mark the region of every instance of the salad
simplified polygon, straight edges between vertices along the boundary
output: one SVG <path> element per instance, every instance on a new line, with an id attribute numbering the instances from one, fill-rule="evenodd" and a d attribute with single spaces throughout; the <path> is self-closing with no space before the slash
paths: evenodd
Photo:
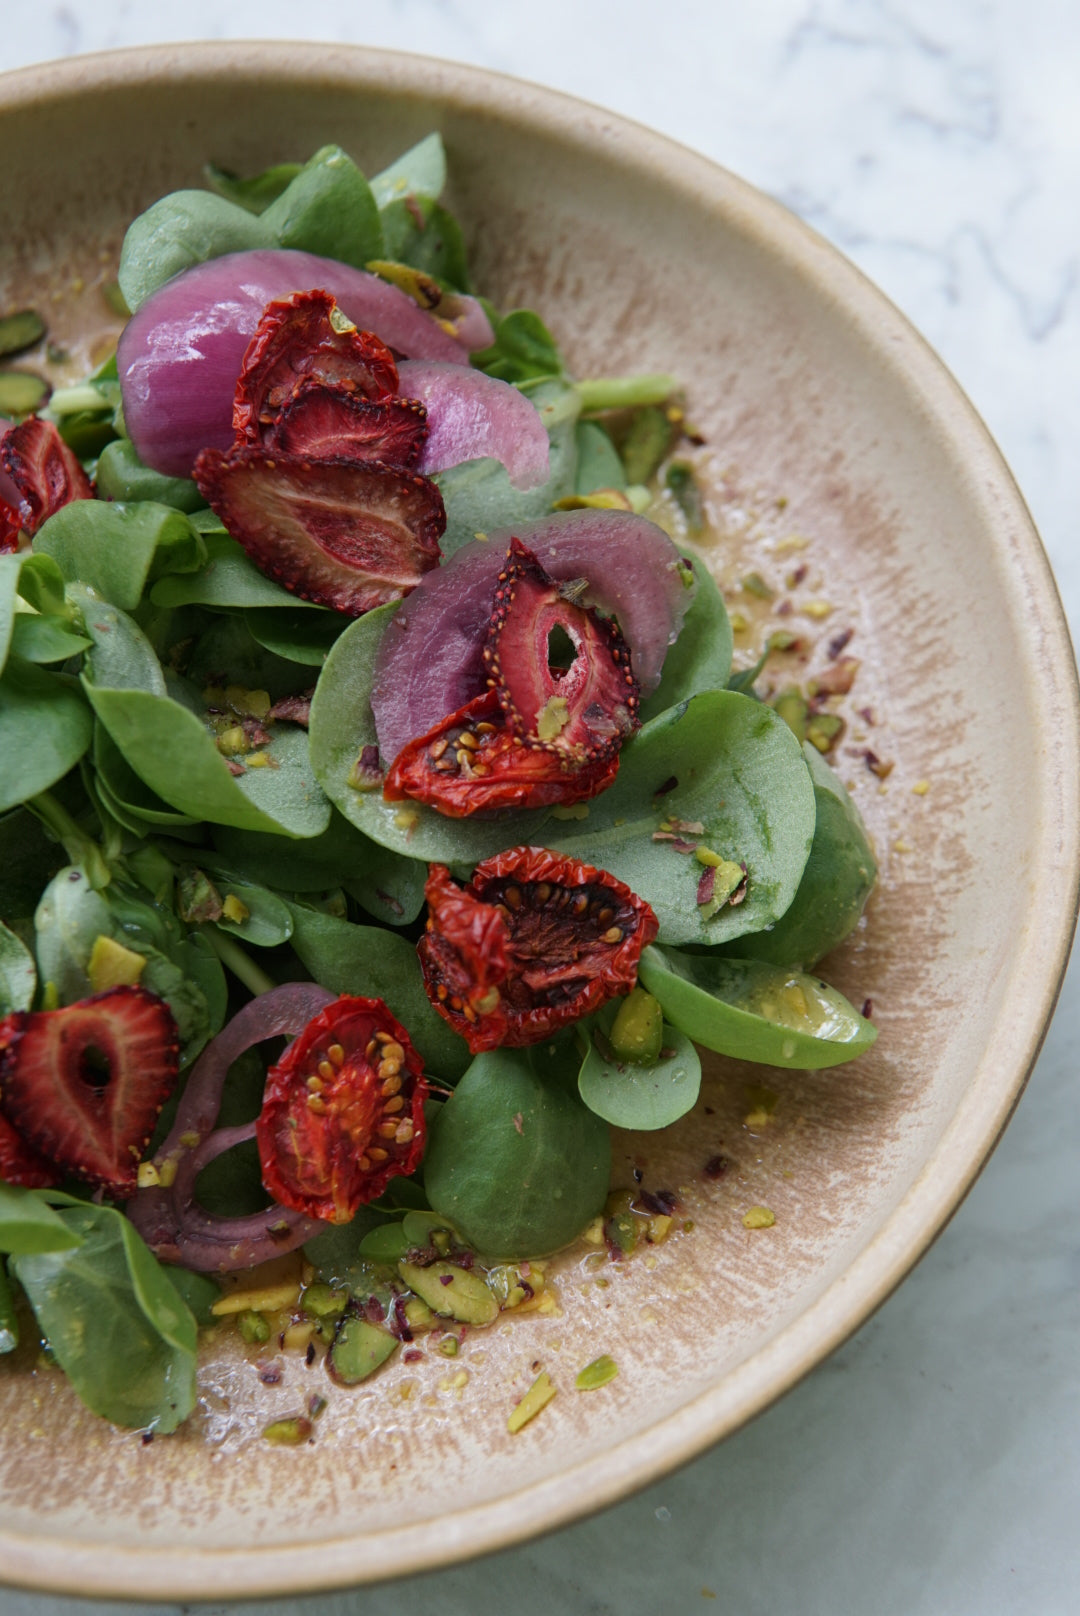
<path id="1" fill-rule="evenodd" d="M 471 288 L 461 228 L 443 204 L 445 153 L 433 134 L 369 182 L 338 146 L 248 179 L 208 166 L 208 188 L 166 195 L 130 224 L 111 300 L 128 317 L 116 349 L 83 383 L 51 392 L 27 356 L 48 339 L 36 310 L 0 317 L 0 1345 L 12 1365 L 56 1364 L 95 1414 L 146 1434 L 174 1432 L 196 1406 L 198 1329 L 234 1328 L 256 1359 L 275 1347 L 325 1361 L 325 1389 L 263 1433 L 273 1442 L 305 1442 L 329 1395 L 365 1380 L 421 1333 L 452 1358 L 468 1330 L 545 1307 L 546 1260 L 584 1235 L 613 1262 L 679 1233 L 678 1195 L 659 1186 L 612 1192 L 610 1129 L 661 1130 L 690 1112 L 700 1092 L 700 1048 L 781 1068 L 833 1067 L 870 1048 L 876 1028 L 813 969 L 857 925 L 877 870 L 859 814 L 829 762 L 855 665 L 839 643 L 813 688 L 757 689 L 768 660 L 794 648 L 794 635 L 773 634 L 757 664 L 732 672 L 732 622 L 695 542 L 706 526 L 681 381 L 665 375 L 575 380 L 538 313 L 497 310 Z M 516 1431 L 554 1395 L 543 1373 L 509 1418 Z M 606 1356 L 584 1372 L 591 1388 L 616 1372 Z"/>

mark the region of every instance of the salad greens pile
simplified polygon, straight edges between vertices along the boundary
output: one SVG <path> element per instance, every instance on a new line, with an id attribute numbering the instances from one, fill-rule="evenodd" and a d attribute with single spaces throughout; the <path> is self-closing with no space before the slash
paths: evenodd
<path id="1" fill-rule="evenodd" d="M 390 802 L 357 782 L 357 759 L 377 741 L 371 703 L 376 658 L 394 603 L 352 619 L 297 598 L 259 571 L 190 482 L 143 466 L 126 435 L 114 360 L 42 409 L 96 480 L 96 498 L 73 500 L 44 522 L 29 545 L 0 557 L 0 1015 L 70 1005 L 119 982 L 137 982 L 166 1001 L 175 1017 L 185 1073 L 243 999 L 293 979 L 386 1001 L 438 1085 L 421 1172 L 306 1248 L 320 1278 L 307 1311 L 319 1331 L 330 1318 L 340 1380 L 358 1379 L 389 1353 L 375 1323 L 327 1297 L 395 1295 L 386 1262 L 424 1307 L 424 1276 L 407 1255 L 437 1232 L 492 1266 L 543 1257 L 572 1241 L 606 1204 L 609 1128 L 662 1129 L 693 1108 L 701 1080 L 698 1046 L 779 1067 L 820 1068 L 853 1058 L 873 1043 L 874 1027 L 811 971 L 856 924 L 877 873 L 860 817 L 835 772 L 731 666 L 732 634 L 719 589 L 699 562 L 691 606 L 610 788 L 588 803 L 453 820 L 420 803 Z M 430 1003 L 416 954 L 429 860 L 465 879 L 480 859 L 523 845 L 552 848 L 614 875 L 654 909 L 660 931 L 642 956 L 636 992 L 541 1044 L 475 1055 Z M 197 1328 L 220 1293 L 214 1280 L 160 1263 L 121 1211 L 80 1191 L 0 1187 L 0 1345 L 12 1351 L 29 1318 L 87 1407 L 120 1424 L 171 1432 L 194 1407 Z M 462 229 L 440 200 L 447 172 L 441 140 L 433 134 L 370 182 L 337 146 L 246 180 L 211 166 L 208 189 L 166 195 L 131 225 L 118 281 L 130 310 L 190 265 L 256 246 L 296 247 L 377 272 L 406 289 L 432 281 L 445 297 L 471 292 Z M 550 477 L 522 493 L 495 459 L 467 461 L 435 475 L 448 515 L 442 551 L 581 502 L 646 509 L 650 482 L 671 451 L 670 376 L 575 381 L 537 313 L 488 309 L 495 338 L 471 362 L 527 394 L 541 414 L 550 442 Z M 199 1180 L 209 1210 L 237 1216 L 265 1205 L 253 1144 L 220 1156 Z M 248 1055 L 230 1076 L 223 1121 L 247 1122 L 258 1112 L 265 1064 Z"/>

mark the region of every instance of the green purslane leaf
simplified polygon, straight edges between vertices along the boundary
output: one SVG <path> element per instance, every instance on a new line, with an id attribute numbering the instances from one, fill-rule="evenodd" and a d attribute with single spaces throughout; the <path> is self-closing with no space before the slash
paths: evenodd
<path id="1" fill-rule="evenodd" d="M 151 502 L 187 513 L 192 513 L 205 507 L 205 501 L 196 484 L 191 479 L 168 476 L 145 465 L 139 458 L 129 439 L 117 439 L 103 447 L 97 462 L 95 481 L 98 497 L 103 500 L 119 502 Z"/>
<path id="2" fill-rule="evenodd" d="M 32 931 L 32 918 L 43 890 L 59 868 L 67 862 L 65 850 L 47 834 L 38 817 L 23 807 L 0 816 L 0 913 L 11 927 L 18 923 L 20 933 L 28 937 Z"/>
<path id="3" fill-rule="evenodd" d="M 472 364 L 493 377 L 518 385 L 548 378 L 562 378 L 565 374 L 565 368 L 554 338 L 540 317 L 532 310 L 518 308 L 495 320 L 495 341 L 488 348 L 474 352 L 471 357 Z"/>
<path id="4" fill-rule="evenodd" d="M 57 563 L 65 580 L 91 587 L 112 604 L 130 612 L 138 605 L 147 584 L 170 573 L 190 573 L 202 567 L 206 559 L 206 544 L 181 511 L 145 501 L 128 504 L 79 499 L 64 506 L 44 523 L 33 541 L 34 553 L 48 555 Z"/>
<path id="5" fill-rule="evenodd" d="M 256 215 L 262 214 L 270 204 L 276 200 L 301 171 L 302 165 L 296 162 L 285 162 L 273 166 L 249 178 L 242 178 L 230 170 L 211 163 L 204 164 L 204 176 L 210 188 L 220 196 Z"/>
<path id="6" fill-rule="evenodd" d="M 534 841 L 546 817 L 545 809 L 516 815 L 496 822 L 450 819 L 419 803 L 391 803 L 384 800 L 381 791 L 359 791 L 349 784 L 349 776 L 364 746 L 378 744 L 370 704 L 375 656 L 379 641 L 396 607 L 389 604 L 361 617 L 337 640 L 320 676 L 311 708 L 310 735 L 312 764 L 323 789 L 347 820 L 372 840 L 410 859 L 472 864 L 512 844 Z"/>
<path id="7" fill-rule="evenodd" d="M 248 691 L 264 689 L 273 702 L 312 687 L 314 679 L 309 667 L 267 649 L 250 631 L 248 613 L 212 614 L 208 625 L 186 654 L 185 677 L 189 685 L 201 691 L 207 688 L 234 685 Z M 322 614 L 308 614 L 321 619 Z"/>
<path id="8" fill-rule="evenodd" d="M 371 180 L 371 188 L 380 210 L 409 196 L 439 198 L 445 186 L 447 173 L 445 149 L 439 132 L 432 132 L 404 153 Z"/>
<path id="9" fill-rule="evenodd" d="M 120 823 L 137 835 L 148 835 L 158 831 L 174 831 L 178 828 L 199 823 L 197 818 L 172 808 L 145 784 L 130 766 L 103 725 L 95 721 L 92 755 L 96 774 L 95 785 L 106 805 Z"/>
<path id="10" fill-rule="evenodd" d="M 252 637 L 263 647 L 281 657 L 308 667 L 321 668 L 337 639 L 354 619 L 332 611 L 299 607 L 295 610 L 256 608 L 246 612 L 246 623 Z"/>
<path id="11" fill-rule="evenodd" d="M 33 956 L 19 936 L 0 921 L 0 1018 L 14 1011 L 24 1011 L 31 1008 L 37 983 L 36 969 Z"/>
<path id="12" fill-rule="evenodd" d="M 25 661 L 41 665 L 64 662 L 87 648 L 92 642 L 74 632 L 67 617 L 55 615 L 46 616 L 29 612 L 18 612 L 15 616 L 11 639 L 11 653 Z"/>
<path id="13" fill-rule="evenodd" d="M 570 1243 L 603 1207 L 610 1175 L 610 1146 L 607 1124 L 586 1107 L 573 1086 L 542 1070 L 542 1051 L 531 1059 L 524 1051 L 502 1049 L 476 1056 L 454 1093 L 433 1119 L 425 1158 L 424 1183 L 433 1210 L 446 1218 L 468 1243 L 488 1257 L 509 1260 L 543 1256 Z"/>
<path id="14" fill-rule="evenodd" d="M 0 554 L 0 671 L 6 662 L 17 620 L 23 615 L 18 603 L 20 596 L 38 611 L 47 615 L 65 615 L 64 582 L 58 567 L 50 558 L 21 552 L 12 554 Z"/>
<path id="15" fill-rule="evenodd" d="M 13 1294 L 4 1260 L 0 1256 L 0 1356 L 14 1351 L 19 1343 L 19 1323 Z"/>
<path id="16" fill-rule="evenodd" d="M 83 667 L 83 681 L 103 688 L 143 690 L 164 697 L 167 688 L 160 662 L 148 638 L 134 619 L 83 584 L 71 583 L 67 590 L 68 599 L 78 612 L 80 620 L 92 644 Z"/>
<path id="17" fill-rule="evenodd" d="M 161 578 L 150 589 L 150 600 L 155 606 L 173 608 L 191 604 L 198 604 L 225 610 L 249 608 L 286 608 L 322 613 L 324 609 L 313 605 L 309 606 L 262 574 L 247 557 L 241 546 L 218 526 L 200 527 L 207 559 L 197 570 Z"/>
<path id="18" fill-rule="evenodd" d="M 154 292 L 186 268 L 232 252 L 275 246 L 300 249 L 361 268 L 371 259 L 382 257 L 383 238 L 377 203 L 367 181 L 341 148 L 331 144 L 320 149 L 261 213 L 250 212 L 246 206 L 209 191 L 182 190 L 163 197 L 135 219 L 124 236 L 118 283 L 132 313 Z"/>
<path id="19" fill-rule="evenodd" d="M 195 1403 L 197 1330 L 194 1317 L 165 1272 L 125 1217 L 109 1207 L 74 1204 L 62 1208 L 58 1217 L 82 1242 L 74 1249 L 13 1257 L 11 1264 L 56 1359 L 87 1408 L 121 1426 L 171 1432 L 191 1413 Z"/>
<path id="20" fill-rule="evenodd" d="M 693 956 L 652 946 L 643 953 L 639 973 L 642 984 L 660 1002 L 667 1017 L 697 1043 L 728 1056 L 790 1069 L 820 1069 L 851 1060 L 872 1046 L 877 1034 L 874 1025 L 857 1013 L 844 996 L 818 979 L 759 960 L 721 958 L 716 955 Z"/>
<path id="21" fill-rule="evenodd" d="M 541 487 L 525 491 L 514 488 L 505 467 L 495 459 L 485 458 L 463 462 L 435 476 L 446 506 L 447 526 L 440 543 L 445 558 L 479 535 L 485 536 L 548 515 L 554 502 L 574 492 L 577 463 L 575 430 L 580 404 L 572 388 L 560 381 L 544 381 L 529 391 L 529 397 L 540 413 L 549 437 L 549 478 Z"/>
<path id="22" fill-rule="evenodd" d="M 0 678 L 0 784 L 0 813 L 50 788 L 73 768 L 89 747 L 92 735 L 92 715 L 75 681 L 10 656 Z"/>
<path id="23" fill-rule="evenodd" d="M 588 1109 L 615 1126 L 631 1130 L 656 1130 L 669 1126 L 693 1108 L 699 1094 L 701 1075 L 700 1059 L 689 1036 L 665 1022 L 663 1051 L 654 1064 L 642 1065 L 615 1060 L 605 1038 L 603 1045 L 596 1039 L 594 1031 L 587 1031 L 589 1046 L 578 1077 L 579 1092 Z M 596 1024 L 603 1036 L 609 1033 L 618 1007 L 614 1003 L 599 1014 Z"/>
<path id="24" fill-rule="evenodd" d="M 86 690 L 95 712 L 132 769 L 161 799 L 193 818 L 252 830 L 303 838 L 320 834 L 328 825 L 330 809 L 309 764 L 307 735 L 292 726 L 279 728 L 269 749 L 279 766 L 246 770 L 242 776 L 233 776 L 209 732 L 196 714 L 177 700 L 134 689 L 104 689 L 88 684 Z"/>
<path id="25" fill-rule="evenodd" d="M 331 992 L 381 998 L 406 1029 L 429 1069 L 451 1081 L 465 1071 L 470 1058 L 465 1044 L 432 1007 L 428 999 L 414 945 L 400 935 L 380 928 L 356 925 L 295 902 L 289 906 L 293 921 L 292 947 L 314 979 Z"/>
<path id="26" fill-rule="evenodd" d="M 694 567 L 694 594 L 677 640 L 667 653 L 659 686 L 642 704 L 642 719 L 646 722 L 702 691 L 725 689 L 729 677 L 733 643 L 733 634 L 724 602 L 715 581 L 706 565 L 699 559 Z"/>
<path id="27" fill-rule="evenodd" d="M 223 827 L 215 831 L 215 842 L 227 866 L 251 879 L 295 893 L 319 893 L 341 885 L 371 915 L 389 925 L 406 925 L 415 920 L 423 906 L 426 865 L 372 842 L 334 810 L 329 827 L 321 836 L 302 842 L 288 842 L 285 838 L 239 832 Z"/>
<path id="28" fill-rule="evenodd" d="M 599 423 L 591 421 L 579 421 L 575 429 L 575 439 L 577 454 L 577 468 L 574 491 L 577 495 L 587 495 L 600 488 L 626 489 L 628 480 L 623 462 L 609 435 Z"/>
<path id="29" fill-rule="evenodd" d="M 807 970 L 848 936 L 857 923 L 876 880 L 876 862 L 856 806 L 837 775 L 813 745 L 805 743 L 803 749 L 815 789 L 816 825 L 812 848 L 794 901 L 772 928 L 742 938 L 725 948 L 724 952 Z"/>
<path id="30" fill-rule="evenodd" d="M 18 1256 L 27 1256 L 65 1250 L 73 1250 L 82 1244 L 82 1236 L 64 1221 L 50 1205 L 46 1195 L 53 1194 L 0 1183 L 0 1252 Z"/>
<path id="31" fill-rule="evenodd" d="M 384 255 L 386 260 L 407 265 L 428 275 L 442 285 L 460 293 L 471 292 L 471 284 L 462 229 L 453 214 L 429 196 L 413 195 L 410 199 L 390 202 L 381 211 L 384 240 Z"/>
<path id="32" fill-rule="evenodd" d="M 223 917 L 215 922 L 220 928 L 252 946 L 274 947 L 290 940 L 293 930 L 292 916 L 288 904 L 275 893 L 263 886 L 223 876 L 214 880 L 223 900 L 231 895 L 249 911 L 243 920 L 233 921 Z"/>
<path id="33" fill-rule="evenodd" d="M 618 777 L 610 788 L 588 804 L 587 819 L 553 823 L 545 827 L 544 844 L 613 873 L 652 906 L 660 923 L 660 942 L 713 944 L 762 928 L 782 915 L 793 899 L 812 843 L 815 819 L 814 789 L 797 741 L 776 713 L 749 698 L 728 692 L 706 691 L 652 720 L 622 748 Z M 672 818 L 705 826 L 700 841 L 723 858 L 747 865 L 746 901 L 707 917 L 696 899 L 703 868 L 696 859 L 674 850 L 670 841 L 653 841 L 653 834 Z"/>

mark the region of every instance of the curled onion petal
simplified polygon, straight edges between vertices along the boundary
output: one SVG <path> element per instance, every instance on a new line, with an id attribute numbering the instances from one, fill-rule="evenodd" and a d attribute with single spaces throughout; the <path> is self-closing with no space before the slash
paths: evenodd
<path id="1" fill-rule="evenodd" d="M 490 321 L 481 304 L 476 298 L 463 294 L 454 294 L 453 301 L 456 312 L 451 318 L 457 340 L 472 353 L 492 345 L 495 340 L 495 334 Z"/>
<path id="2" fill-rule="evenodd" d="M 274 1204 L 244 1218 L 222 1218 L 208 1212 L 193 1198 L 199 1172 L 216 1156 L 255 1136 L 255 1123 L 214 1131 L 228 1069 L 248 1047 L 275 1036 L 297 1034 L 336 997 L 315 984 L 285 984 L 249 1002 L 208 1046 L 196 1064 L 181 1097 L 173 1127 L 152 1160 L 159 1171 L 168 1163 L 176 1165 L 171 1184 L 140 1189 L 124 1209 L 151 1249 L 161 1258 L 203 1272 L 224 1272 L 253 1265 L 297 1248 L 322 1227 L 317 1221 Z"/>
<path id="3" fill-rule="evenodd" d="M 371 702 L 381 754 L 388 765 L 408 743 L 430 732 L 486 689 L 482 653 L 495 590 L 508 546 L 507 538 L 493 537 L 463 546 L 447 563 L 425 575 L 392 618 L 378 650 Z M 693 592 L 682 581 L 680 553 L 662 530 L 644 518 L 620 511 L 585 510 L 554 515 L 513 529 L 552 577 L 564 582 L 586 576 L 590 586 L 583 599 L 603 613 L 617 617 L 643 697 L 656 688 L 668 646 L 676 639 Z"/>
<path id="4" fill-rule="evenodd" d="M 529 399 L 514 386 L 475 370 L 464 370 L 460 365 L 424 360 L 408 360 L 399 366 L 399 391 L 402 396 L 422 401 L 428 413 L 428 432 L 419 467 L 422 474 L 431 475 L 468 460 L 490 457 L 503 463 L 515 488 L 525 490 L 541 486 L 549 476 L 549 439 L 540 415 Z"/>
<path id="5" fill-rule="evenodd" d="M 393 350 L 408 357 L 467 367 L 468 350 L 399 288 L 371 274 L 320 256 L 289 249 L 258 249 L 223 256 L 190 268 L 165 284 L 141 305 L 121 334 L 117 356 L 126 428 L 142 461 L 165 474 L 187 477 L 201 448 L 231 445 L 233 398 L 245 351 L 267 303 L 298 291 L 322 289 L 334 295 L 342 312 L 361 329 L 375 332 Z"/>
<path id="6" fill-rule="evenodd" d="M 492 612 L 494 593 L 505 553 L 484 542 L 465 546 L 440 567 L 424 576 L 390 621 L 378 649 L 371 703 L 381 755 L 390 764 L 410 741 L 424 736 L 486 689 L 483 650 Z"/>
<path id="7" fill-rule="evenodd" d="M 694 592 L 684 583 L 685 563 L 670 538 L 659 527 L 642 516 L 622 511 L 590 509 L 557 513 L 489 536 L 490 546 L 504 552 L 512 536 L 529 548 L 548 575 L 561 581 L 585 577 L 589 584 L 580 601 L 616 618 L 628 646 L 643 699 L 658 686 L 667 649 L 677 639 Z"/>

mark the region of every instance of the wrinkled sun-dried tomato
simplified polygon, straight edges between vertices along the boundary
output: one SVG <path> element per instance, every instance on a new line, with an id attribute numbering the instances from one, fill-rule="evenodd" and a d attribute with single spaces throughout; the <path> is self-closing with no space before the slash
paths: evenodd
<path id="1" fill-rule="evenodd" d="M 93 498 L 93 487 L 77 458 L 61 437 L 54 423 L 30 416 L 11 429 L 0 442 L 0 465 L 19 493 L 18 507 L 5 506 L 0 515 L 0 550 L 14 548 L 20 529 L 32 536 L 50 516 L 71 501 Z"/>
<path id="2" fill-rule="evenodd" d="M 238 441 L 256 444 L 263 442 L 282 409 L 304 378 L 340 385 L 365 399 L 384 400 L 397 392 L 397 368 L 391 351 L 374 333 L 358 331 L 339 311 L 333 294 L 317 288 L 268 303 L 245 353 L 234 399 L 233 425 Z"/>
<path id="3" fill-rule="evenodd" d="M 333 1223 L 349 1222 L 360 1206 L 380 1196 L 390 1178 L 413 1173 L 422 1157 L 425 1137 L 424 1101 L 428 1093 L 421 1061 L 406 1033 L 381 1000 L 343 995 L 313 1019 L 268 1073 L 256 1133 L 264 1186 L 280 1204 Z"/>
<path id="4" fill-rule="evenodd" d="M 538 1042 L 559 1028 L 597 1010 L 604 1002 L 634 986 L 641 950 L 657 936 L 658 924 L 651 907 L 609 873 L 547 849 L 517 846 L 479 864 L 467 887 L 458 886 L 445 866 L 432 864 L 425 889 L 430 913 L 418 951 L 429 999 L 474 1053 L 502 1046 L 516 1047 Z"/>
<path id="5" fill-rule="evenodd" d="M 618 770 L 618 753 L 594 762 L 582 762 L 556 746 L 518 735 L 507 721 L 495 692 L 488 690 L 432 730 L 402 749 L 387 774 L 383 796 L 392 801 L 410 798 L 437 808 L 445 816 L 458 818 L 497 809 L 526 808 L 573 803 L 591 798 L 612 783 Z"/>

